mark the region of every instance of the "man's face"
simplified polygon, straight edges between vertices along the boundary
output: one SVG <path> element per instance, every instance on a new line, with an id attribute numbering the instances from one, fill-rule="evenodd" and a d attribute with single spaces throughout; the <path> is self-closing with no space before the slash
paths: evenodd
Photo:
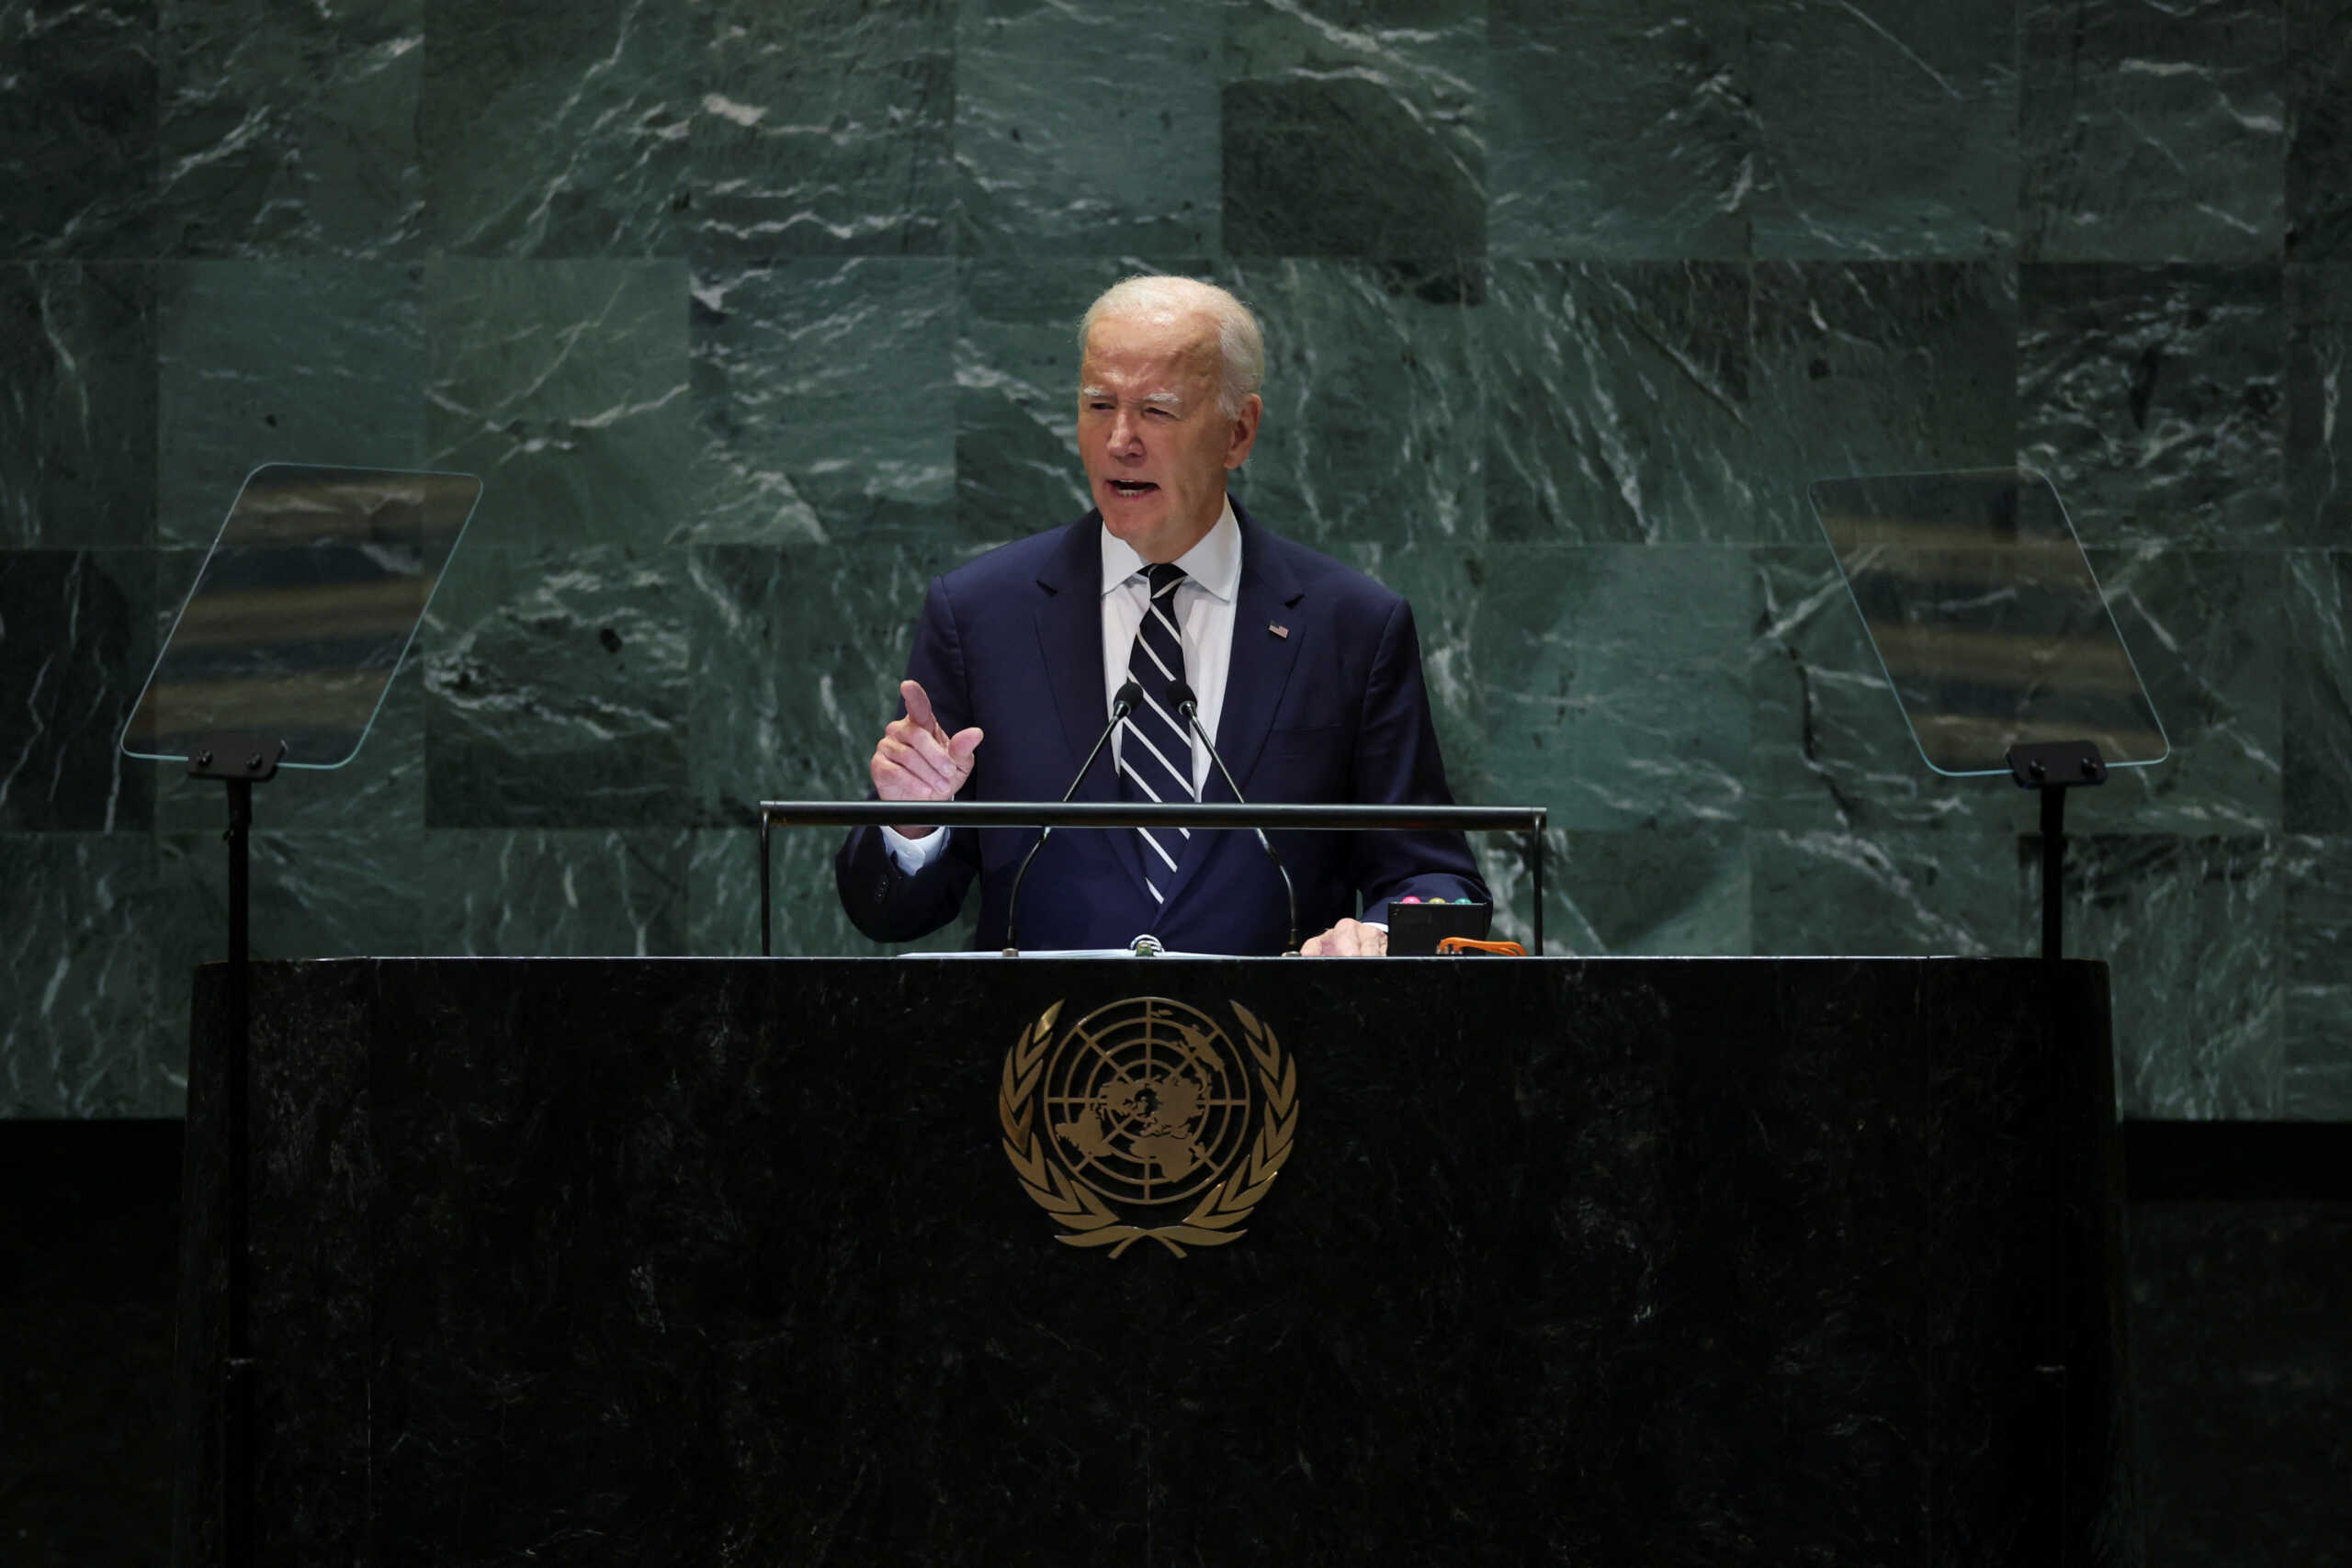
<path id="1" fill-rule="evenodd" d="M 1081 364 L 1079 440 L 1092 497 L 1110 532 L 1150 562 L 1174 561 L 1206 534 L 1223 510 L 1226 472 L 1243 462 L 1253 442 L 1262 405 L 1253 394 L 1235 417 L 1224 416 L 1217 401 L 1219 355 L 1214 321 L 1204 312 L 1167 313 L 1153 311 L 1105 316 L 1096 321 L 1087 340 Z"/>

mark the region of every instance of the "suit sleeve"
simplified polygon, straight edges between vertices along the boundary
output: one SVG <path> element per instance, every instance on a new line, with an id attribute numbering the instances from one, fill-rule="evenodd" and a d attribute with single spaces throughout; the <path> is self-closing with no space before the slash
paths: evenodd
<path id="1" fill-rule="evenodd" d="M 909 942 L 928 934 L 956 919 L 978 866 L 976 839 L 969 829 L 951 830 L 945 851 L 914 874 L 904 871 L 889 852 L 879 827 L 853 829 L 836 854 L 836 885 L 844 909 L 858 931 L 878 942 Z M 952 601 L 944 582 L 935 577 L 930 584 L 909 658 L 906 677 L 922 684 L 942 727 L 951 735 L 969 725 L 973 708 Z M 901 702 L 893 717 L 905 716 Z M 866 798 L 877 798 L 870 785 Z"/>
<path id="2" fill-rule="evenodd" d="M 1424 682 L 1417 635 L 1409 604 L 1398 598 L 1383 626 L 1366 682 L 1352 767 L 1353 799 L 1360 804 L 1452 804 Z M 1350 872 L 1364 903 L 1363 919 L 1385 921 L 1389 900 L 1408 896 L 1492 901 L 1464 837 L 1458 831 L 1439 832 L 1369 832 L 1351 835 Z"/>

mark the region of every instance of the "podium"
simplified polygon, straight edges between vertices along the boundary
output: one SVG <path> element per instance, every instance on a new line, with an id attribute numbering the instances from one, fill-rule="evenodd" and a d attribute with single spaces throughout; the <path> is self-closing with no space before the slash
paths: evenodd
<path id="1" fill-rule="evenodd" d="M 2000 960 L 346 960 L 253 966 L 251 1212 L 257 1563 L 1454 1564 L 2132 1562 L 2113 1131 L 2105 966 Z M 1082 1246 L 1008 1156 L 1009 1055 L 1083 1019 L 1154 1001 L 1234 1025 L 1242 1010 L 1295 1077 L 1283 1162 L 1228 1241 Z M 198 976 L 183 1278 L 181 1562 L 218 1562 L 220 1216 L 224 988 L 218 967 Z M 1077 1118 L 1035 1089 L 1032 1149 Z"/>

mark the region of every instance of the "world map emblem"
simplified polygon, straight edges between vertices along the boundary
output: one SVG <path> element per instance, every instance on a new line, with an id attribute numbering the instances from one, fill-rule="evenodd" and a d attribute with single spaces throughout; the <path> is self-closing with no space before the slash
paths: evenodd
<path id="1" fill-rule="evenodd" d="M 1024 1030 L 1007 1055 L 998 1101 L 1004 1150 L 1028 1196 L 1066 1228 L 1057 1239 L 1079 1247 L 1107 1247 L 1115 1258 L 1138 1240 L 1152 1239 L 1181 1258 L 1187 1248 L 1232 1243 L 1289 1156 L 1297 1126 L 1296 1070 L 1270 1029 L 1238 1002 L 1227 1002 L 1241 1043 L 1207 1012 L 1168 998 L 1129 998 L 1097 1009 L 1055 1033 L 1065 1004 L 1057 1000 Z"/>

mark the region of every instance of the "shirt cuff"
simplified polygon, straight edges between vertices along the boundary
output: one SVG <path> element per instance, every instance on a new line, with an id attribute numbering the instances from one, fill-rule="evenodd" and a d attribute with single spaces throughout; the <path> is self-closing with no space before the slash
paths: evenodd
<path id="1" fill-rule="evenodd" d="M 901 834 L 894 828 L 885 826 L 882 830 L 886 848 L 902 873 L 909 874 L 919 873 L 938 857 L 944 849 L 948 836 L 948 829 L 936 829 L 927 836 L 916 840 Z"/>

